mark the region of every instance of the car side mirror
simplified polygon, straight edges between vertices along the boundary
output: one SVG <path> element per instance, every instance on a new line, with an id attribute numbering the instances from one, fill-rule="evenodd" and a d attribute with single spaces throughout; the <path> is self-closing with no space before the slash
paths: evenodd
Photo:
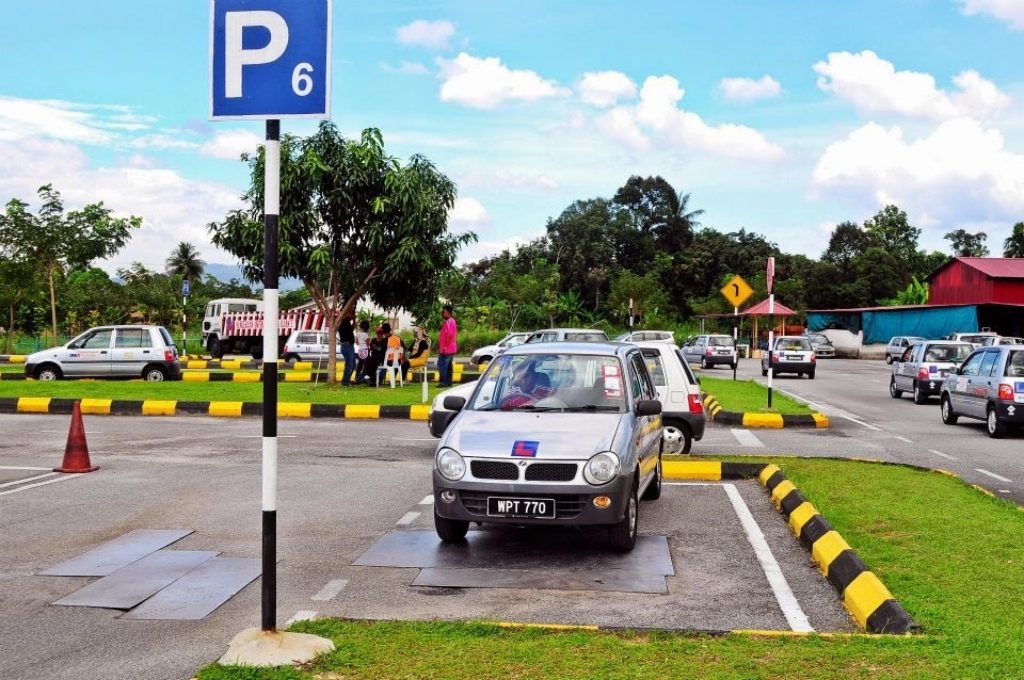
<path id="1" fill-rule="evenodd" d="M 466 401 L 465 397 L 453 396 L 446 396 L 443 402 L 443 405 L 445 409 L 453 411 L 460 411 L 465 407 Z"/>
<path id="2" fill-rule="evenodd" d="M 657 400 L 637 400 L 635 408 L 635 412 L 637 416 L 652 416 L 661 414 L 662 410 L 661 402 Z"/>

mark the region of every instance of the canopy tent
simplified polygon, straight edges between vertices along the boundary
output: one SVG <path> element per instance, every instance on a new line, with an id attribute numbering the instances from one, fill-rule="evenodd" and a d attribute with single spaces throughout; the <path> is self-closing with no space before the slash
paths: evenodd
<path id="1" fill-rule="evenodd" d="M 769 300 L 766 299 L 753 305 L 740 313 L 745 316 L 749 316 L 753 317 L 754 327 L 753 339 L 759 338 L 758 331 L 758 317 L 763 316 L 769 316 Z M 796 315 L 795 311 L 775 300 L 774 305 L 774 316 L 783 318 L 782 328 L 785 329 L 785 318 Z M 776 322 L 775 326 L 777 329 L 778 325 Z"/>

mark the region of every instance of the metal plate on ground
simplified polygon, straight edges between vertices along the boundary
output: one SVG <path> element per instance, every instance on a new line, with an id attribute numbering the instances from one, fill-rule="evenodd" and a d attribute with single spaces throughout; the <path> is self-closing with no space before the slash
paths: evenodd
<path id="1" fill-rule="evenodd" d="M 482 588 L 585 590 L 663 594 L 668 592 L 665 575 L 646 572 L 611 570 L 605 572 L 592 570 L 576 571 L 537 569 L 423 568 L 411 586 Z"/>
<path id="2" fill-rule="evenodd" d="M 104 577 L 53 603 L 57 605 L 95 607 L 127 610 L 135 606 L 218 554 L 216 551 L 183 551 L 159 550 Z"/>
<path id="3" fill-rule="evenodd" d="M 150 530 L 141 529 L 135 530 L 99 545 L 95 548 L 41 572 L 40 575 L 63 576 L 106 576 L 121 568 L 171 544 L 192 533 L 192 530 Z"/>
<path id="4" fill-rule="evenodd" d="M 127 619 L 196 620 L 204 618 L 261 574 L 261 559 L 216 557 L 203 563 L 148 599 L 122 617 Z"/>

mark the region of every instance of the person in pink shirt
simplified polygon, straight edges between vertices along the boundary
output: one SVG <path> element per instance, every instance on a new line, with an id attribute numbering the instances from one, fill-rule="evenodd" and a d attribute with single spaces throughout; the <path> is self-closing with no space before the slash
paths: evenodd
<path id="1" fill-rule="evenodd" d="M 439 387 L 451 387 L 453 382 L 453 360 L 458 348 L 457 343 L 457 324 L 452 314 L 452 305 L 444 305 L 442 312 L 443 319 L 440 330 L 438 345 L 439 356 L 438 360 L 439 382 Z"/>

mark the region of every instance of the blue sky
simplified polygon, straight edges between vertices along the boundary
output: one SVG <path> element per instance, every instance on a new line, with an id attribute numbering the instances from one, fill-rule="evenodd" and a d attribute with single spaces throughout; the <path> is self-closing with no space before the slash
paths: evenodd
<path id="1" fill-rule="evenodd" d="M 459 201 L 449 220 L 453 230 L 476 230 L 481 242 L 463 253 L 465 261 L 543 234 L 545 223 L 578 198 L 609 197 L 631 174 L 662 175 L 704 212 L 703 225 L 725 231 L 745 228 L 762 234 L 789 251 L 819 256 L 834 224 L 846 220 L 862 222 L 887 202 L 896 202 L 923 231 L 923 246 L 946 250 L 943 233 L 960 227 L 986 231 L 996 256 L 1012 224 L 1024 217 L 1024 0 L 721 1 L 570 2 L 390 1 L 357 3 L 334 0 L 332 119 L 351 137 L 369 125 L 382 129 L 388 151 L 402 158 L 421 152 L 459 184 Z M 255 149 L 263 134 L 261 121 L 209 121 L 209 3 L 202 1 L 120 0 L 5 2 L 5 20 L 0 26 L 0 199 L 33 200 L 38 186 L 51 181 L 73 208 L 99 199 L 119 213 L 143 216 L 144 228 L 107 266 L 110 270 L 137 261 L 160 270 L 171 247 L 180 240 L 194 242 L 209 262 L 233 261 L 209 243 L 205 225 L 236 207 L 249 179 L 238 154 Z M 315 123 L 285 120 L 284 132 L 307 134 Z"/>

